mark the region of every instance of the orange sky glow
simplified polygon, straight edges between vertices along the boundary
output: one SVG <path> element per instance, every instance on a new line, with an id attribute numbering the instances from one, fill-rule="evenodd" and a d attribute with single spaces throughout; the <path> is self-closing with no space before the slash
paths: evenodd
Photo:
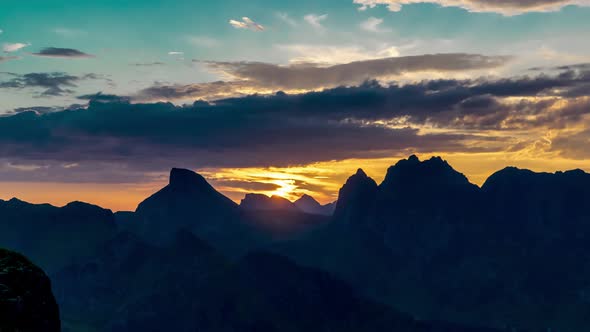
<path id="1" fill-rule="evenodd" d="M 238 203 L 249 192 L 281 196 L 294 201 L 303 194 L 310 194 L 322 203 L 328 203 L 336 200 L 339 189 L 349 176 L 355 172 L 357 168 L 362 168 L 379 183 L 383 180 L 388 167 L 396 163 L 399 159 L 408 157 L 400 155 L 396 157 L 376 159 L 353 159 L 318 163 L 289 167 L 195 169 L 201 174 L 206 177 L 215 188 Z M 166 174 L 162 174 L 158 181 L 147 183 L 106 184 L 33 182 L 3 182 L 0 187 L 0 198 L 5 200 L 14 197 L 33 203 L 47 203 L 62 206 L 73 200 L 84 201 L 117 211 L 125 211 L 134 210 L 141 201 L 167 184 Z M 541 172 L 552 172 L 579 168 L 590 172 L 590 160 L 574 160 L 555 157 L 549 158 L 535 158 L 517 153 L 455 153 L 451 154 L 438 154 L 418 155 L 422 160 L 434 155 L 440 155 L 456 169 L 464 174 L 474 183 L 480 185 L 494 172 L 509 165 Z"/>

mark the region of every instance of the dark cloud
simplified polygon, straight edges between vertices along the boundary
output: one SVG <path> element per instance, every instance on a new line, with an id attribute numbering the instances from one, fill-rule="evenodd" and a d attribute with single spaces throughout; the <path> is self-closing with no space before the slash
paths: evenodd
<path id="1" fill-rule="evenodd" d="M 63 48 L 47 47 L 36 53 L 32 53 L 32 55 L 41 57 L 64 58 L 92 58 L 95 56 L 80 51 L 75 49 Z"/>
<path id="2" fill-rule="evenodd" d="M 130 171 L 165 171 L 174 164 L 189 167 L 230 167 L 304 164 L 315 161 L 352 158 L 389 156 L 393 151 L 432 151 L 481 150 L 485 149 L 475 144 L 465 145 L 471 136 L 458 134 L 421 134 L 417 129 L 405 128 L 392 129 L 377 125 L 364 125 L 331 116 L 322 116 L 320 109 L 316 108 L 317 114 L 298 113 L 294 104 L 306 102 L 297 100 L 295 96 L 281 96 L 271 98 L 253 97 L 221 101 L 218 105 L 198 104 L 194 106 L 179 107 L 166 103 L 148 104 L 106 103 L 91 101 L 87 109 L 47 113 L 27 112 L 0 118 L 0 155 L 12 162 L 24 164 L 123 164 Z M 63 172 L 77 172 L 79 169 L 63 169 Z M 281 108 L 289 109 L 283 115 Z"/>
<path id="3" fill-rule="evenodd" d="M 13 78 L 5 81 L 0 81 L 0 89 L 25 89 L 29 88 L 34 89 L 39 89 L 43 90 L 38 96 L 42 97 L 61 96 L 74 93 L 74 88 L 78 87 L 78 83 L 83 80 L 100 79 L 100 76 L 93 74 L 87 74 L 82 76 L 68 75 L 70 74 L 55 72 L 57 73 L 31 73 L 20 75 L 19 74 L 7 73 Z"/>
<path id="4" fill-rule="evenodd" d="M 99 93 L 79 96 L 77 98 L 81 100 L 85 100 L 90 102 L 115 103 L 119 103 L 130 102 L 130 97 L 114 95 L 110 94 L 104 94 L 101 92 L 97 92 Z"/>
<path id="5" fill-rule="evenodd" d="M 479 152 L 510 151 L 527 146 L 514 136 L 527 132 L 536 133 L 582 126 L 590 110 L 590 97 L 567 97 L 568 91 L 588 82 L 589 76 L 583 71 L 566 71 L 553 76 L 544 75 L 491 81 L 482 80 L 433 80 L 414 84 L 382 86 L 372 80 L 355 87 L 343 87 L 296 95 L 278 93 L 272 96 L 256 95 L 218 100 L 213 103 L 198 101 L 192 105 L 178 106 L 168 103 L 135 104 L 122 97 L 100 94 L 79 97 L 89 101 L 88 108 L 49 113 L 27 112 L 0 118 L 0 156 L 22 164 L 52 163 L 89 165 L 98 164 L 116 164 L 131 172 L 162 172 L 174 165 L 194 168 L 213 167 L 283 166 L 352 158 L 372 158 L 411 153 Z M 584 142 L 585 133 L 575 141 Z"/>

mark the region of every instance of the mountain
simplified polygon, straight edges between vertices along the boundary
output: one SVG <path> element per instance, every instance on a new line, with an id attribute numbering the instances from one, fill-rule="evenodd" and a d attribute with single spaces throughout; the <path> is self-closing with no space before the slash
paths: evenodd
<path id="1" fill-rule="evenodd" d="M 467 178 L 442 159 L 436 157 L 422 161 L 413 156 L 390 167 L 382 183 L 378 184 L 359 168 L 341 188 L 333 217 L 286 209 L 243 209 L 215 190 L 204 178 L 192 171 L 173 169 L 167 186 L 140 204 L 136 212 L 113 213 L 84 203 L 73 203 L 61 208 L 45 205 L 35 205 L 16 200 L 0 201 L 0 244 L 27 253 L 52 275 L 57 299 L 63 307 L 64 331 L 94 330 L 107 331 L 159 330 L 194 331 L 195 327 L 216 331 L 301 331 L 316 327 L 315 331 L 343 330 L 380 331 L 392 324 L 400 331 L 474 331 L 459 326 L 486 326 L 495 329 L 573 332 L 590 330 L 590 213 L 587 207 L 590 196 L 590 175 L 580 170 L 552 173 L 537 173 L 510 167 L 493 174 L 481 188 L 470 183 Z M 318 207 L 308 196 L 297 204 Z M 346 326 L 335 317 L 351 317 Z M 430 322 L 452 321 L 458 326 Z"/>
<path id="2" fill-rule="evenodd" d="M 443 160 L 437 157 L 422 161 L 413 156 L 391 167 L 379 186 L 360 169 L 341 189 L 333 221 L 326 227 L 304 238 L 275 249 L 302 264 L 326 270 L 349 282 L 364 295 L 425 319 L 444 320 L 495 327 L 510 326 L 543 330 L 550 328 L 559 331 L 573 332 L 590 328 L 586 313 L 590 311 L 589 291 L 590 269 L 590 220 L 587 206 L 590 196 L 590 176 L 580 170 L 548 174 L 508 168 L 491 176 L 482 188 L 475 186 Z"/>
<path id="3" fill-rule="evenodd" d="M 510 228 L 520 227 L 522 232 L 535 233 L 545 233 L 552 232 L 556 235 L 569 236 L 561 232 L 568 231 L 578 232 L 578 236 L 590 229 L 587 224 L 590 219 L 590 211 L 586 208 L 590 198 L 590 175 L 580 170 L 553 173 L 535 173 L 531 171 L 509 167 L 494 174 L 483 184 L 482 191 L 489 208 L 494 210 L 493 217 L 495 223 Z M 518 223 L 506 224 L 517 219 Z"/>
<path id="4" fill-rule="evenodd" d="M 491 329 L 473 329 L 441 323 L 434 323 L 417 321 L 388 307 L 357 295 L 355 291 L 347 284 L 322 271 L 302 267 L 283 257 L 263 252 L 255 252 L 242 258 L 223 273 L 216 276 L 205 287 L 197 288 L 199 302 L 195 303 L 194 298 L 185 295 L 187 290 L 182 288 L 175 288 L 156 297 L 163 300 L 156 309 L 148 302 L 140 302 L 130 312 L 132 316 L 127 318 L 127 324 L 120 325 L 118 331 L 143 331 L 149 328 L 156 330 L 192 331 L 197 330 L 211 331 L 292 332 L 315 331 L 319 332 L 338 331 L 342 332 L 353 331 L 379 332 L 384 331 L 413 332 L 499 332 Z M 159 313 L 155 315 L 138 314 L 141 310 Z M 161 316 L 173 318 L 162 321 Z"/>
<path id="5" fill-rule="evenodd" d="M 109 210 L 81 202 L 73 202 L 61 208 L 45 204 L 37 205 L 24 202 L 14 198 L 8 201 L 0 201 L 0 245 L 9 249 L 21 252 L 35 261 L 44 269 L 50 272 L 70 263 L 72 259 L 90 254 L 101 244 L 113 236 L 117 231 L 113 213 Z"/>
<path id="6" fill-rule="evenodd" d="M 327 205 L 322 205 L 318 202 L 310 195 L 305 194 L 298 199 L 298 200 L 294 202 L 294 205 L 300 210 L 306 213 L 311 214 L 330 216 L 334 213 L 336 203 L 325 204 Z"/>
<path id="7" fill-rule="evenodd" d="M 282 211 L 299 212 L 300 210 L 293 203 L 286 199 L 282 197 L 276 196 L 269 197 L 265 195 L 261 194 L 251 194 L 246 194 L 245 198 L 241 201 L 240 208 L 249 211 Z"/>
<path id="8" fill-rule="evenodd" d="M 171 241 L 179 230 L 185 229 L 200 237 L 227 253 L 236 254 L 245 252 L 257 242 L 258 230 L 254 229 L 243 220 L 238 205 L 217 191 L 200 175 L 189 170 L 175 168 L 170 171 L 170 180 L 168 185 L 139 204 L 134 216 L 135 227 L 134 231 L 144 238 L 159 246 Z"/>
<path id="9" fill-rule="evenodd" d="M 262 252 L 251 253 L 234 262 L 227 259 L 189 232 L 180 231 L 168 246 L 156 248 L 129 234 L 122 234 L 98 252 L 93 260 L 72 265 L 54 276 L 56 293 L 63 310 L 65 330 L 136 331 L 288 331 L 343 331 L 384 331 L 393 330 L 401 332 L 496 332 L 491 330 L 472 329 L 440 323 L 422 322 L 358 295 L 349 285 L 322 271 L 302 267 L 281 256 Z"/>
<path id="10" fill-rule="evenodd" d="M 0 330 L 8 332 L 28 331 L 35 332 L 60 332 L 60 323 L 59 310 L 51 289 L 51 282 L 44 272 L 22 255 L 2 249 L 0 249 Z"/>
<path id="11" fill-rule="evenodd" d="M 64 331 L 90 330 L 95 329 L 103 331 L 109 326 L 125 319 L 131 306 L 137 301 L 157 301 L 153 297 L 163 290 L 179 288 L 187 290 L 195 285 L 200 285 L 208 276 L 217 274 L 228 264 L 227 260 L 208 244 L 199 239 L 189 232 L 181 230 L 177 232 L 165 247 L 156 247 L 144 241 L 133 234 L 124 232 L 103 245 L 90 259 L 80 260 L 52 275 L 55 293 L 61 308 L 65 326 Z M 199 294 L 187 294 L 182 296 L 195 296 Z M 142 308 L 137 314 L 144 312 Z M 159 303 L 149 303 L 154 306 Z M 196 297 L 192 301 L 199 301 Z"/>

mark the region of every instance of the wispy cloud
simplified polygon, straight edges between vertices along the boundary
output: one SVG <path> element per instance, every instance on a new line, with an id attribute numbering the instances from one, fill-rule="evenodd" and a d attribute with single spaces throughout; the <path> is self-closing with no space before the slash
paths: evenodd
<path id="1" fill-rule="evenodd" d="M 242 20 L 232 20 L 234 19 L 229 20 L 229 24 L 233 26 L 234 28 L 239 29 L 245 29 L 253 31 L 263 31 L 266 29 L 261 24 L 257 23 L 251 19 L 247 17 L 242 17 Z"/>
<path id="2" fill-rule="evenodd" d="M 323 20 L 324 21 L 328 18 L 328 14 L 319 15 L 315 14 L 309 14 L 304 16 L 304 20 L 313 27 L 317 29 L 324 29 L 324 27 L 322 24 Z"/>
<path id="3" fill-rule="evenodd" d="M 10 56 L 4 57 L 6 56 L 0 56 L 0 63 L 9 61 L 14 60 L 20 59 L 22 57 L 14 56 Z"/>
<path id="4" fill-rule="evenodd" d="M 191 36 L 187 37 L 188 42 L 193 45 L 204 48 L 213 48 L 219 46 L 220 42 L 217 39 L 206 36 Z"/>
<path id="5" fill-rule="evenodd" d="M 75 37 L 82 36 L 87 34 L 87 32 L 82 30 L 62 27 L 60 27 L 53 29 L 54 33 L 63 37 L 67 37 L 70 38 Z"/>
<path id="6" fill-rule="evenodd" d="M 4 43 L 2 46 L 3 51 L 6 53 L 10 53 L 18 51 L 22 49 L 31 45 L 32 44 L 26 43 Z"/>
<path id="7" fill-rule="evenodd" d="M 282 21 L 293 27 L 296 27 L 298 24 L 296 20 L 292 18 L 286 13 L 282 12 L 278 12 L 277 14 L 276 12 L 276 16 Z"/>
<path id="8" fill-rule="evenodd" d="M 164 66 L 165 64 L 166 63 L 157 61 L 155 62 L 137 63 L 130 64 L 133 66 L 142 67 L 143 67 Z"/>
<path id="9" fill-rule="evenodd" d="M 506 15 L 517 15 L 529 12 L 543 12 L 556 11 L 568 5 L 590 6 L 590 1 L 586 0 L 512 0 L 508 1 L 472 0 L 353 0 L 354 3 L 360 5 L 360 9 L 363 10 L 381 5 L 386 5 L 390 11 L 400 11 L 404 5 L 424 3 L 430 3 L 437 4 L 444 7 L 459 7 L 474 12 L 494 12 Z"/>
<path id="10" fill-rule="evenodd" d="M 384 20 L 379 18 L 373 17 L 369 17 L 368 19 L 364 21 L 360 24 L 360 28 L 365 31 L 377 33 L 391 32 L 391 29 L 382 27 Z"/>
<path id="11" fill-rule="evenodd" d="M 32 55 L 40 57 L 61 58 L 75 58 L 73 59 L 80 58 L 92 58 L 95 56 L 80 51 L 75 49 L 63 48 L 47 47 L 36 53 L 32 53 Z"/>
<path id="12" fill-rule="evenodd" d="M 176 51 L 172 51 L 168 52 L 168 55 L 184 55 L 184 52 Z"/>

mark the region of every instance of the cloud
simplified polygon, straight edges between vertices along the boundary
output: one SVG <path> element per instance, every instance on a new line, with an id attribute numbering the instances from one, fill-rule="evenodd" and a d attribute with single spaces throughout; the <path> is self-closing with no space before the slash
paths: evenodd
<path id="1" fill-rule="evenodd" d="M 48 97 L 68 95 L 74 93 L 72 89 L 78 87 L 77 83 L 83 80 L 94 79 L 98 79 L 99 77 L 93 74 L 89 74 L 81 76 L 76 76 L 58 72 L 54 73 L 30 73 L 22 75 L 12 74 L 13 78 L 6 81 L 0 81 L 0 89 L 40 89 L 43 91 L 37 96 L 42 97 Z"/>
<path id="2" fill-rule="evenodd" d="M 148 88 L 143 89 L 131 98 L 136 101 L 166 101 L 204 99 L 213 100 L 235 96 L 245 94 L 251 93 L 253 88 L 249 82 L 234 82 L 216 81 L 218 82 L 200 83 L 186 85 L 176 84 L 169 85 L 169 84 L 156 83 Z"/>
<path id="3" fill-rule="evenodd" d="M 229 20 L 229 24 L 233 26 L 234 28 L 239 29 L 247 29 L 253 31 L 263 31 L 266 29 L 262 25 L 255 22 L 251 19 L 247 17 L 242 17 L 242 21 L 236 20 Z"/>
<path id="4" fill-rule="evenodd" d="M 9 61 L 13 60 L 17 60 L 21 58 L 22 57 L 14 56 L 0 56 L 0 63 Z"/>
<path id="5" fill-rule="evenodd" d="M 22 49 L 23 48 L 30 46 L 32 44 L 26 43 L 4 43 L 2 47 L 3 51 L 6 53 L 10 53 L 18 51 Z"/>
<path id="6" fill-rule="evenodd" d="M 81 100 L 85 100 L 89 102 L 110 103 L 128 103 L 130 102 L 130 98 L 126 96 L 121 96 L 109 94 L 104 94 L 101 92 L 97 92 L 99 93 L 78 96 L 77 98 Z"/>
<path id="7" fill-rule="evenodd" d="M 517 15 L 529 12 L 544 12 L 557 11 L 564 7 L 569 5 L 590 6 L 590 0 L 495 0 L 353 0 L 354 3 L 360 5 L 360 9 L 363 10 L 381 5 L 385 5 L 392 11 L 400 11 L 404 5 L 423 3 L 430 3 L 439 5 L 445 7 L 459 7 L 474 12 L 490 12 L 499 13 L 505 15 Z"/>
<path id="8" fill-rule="evenodd" d="M 378 45 L 378 47 L 372 49 L 368 48 L 364 48 L 357 45 L 327 45 L 323 44 L 319 45 L 307 44 L 280 44 L 274 46 L 282 52 L 286 52 L 289 55 L 291 64 L 316 64 L 324 66 L 331 65 L 348 63 L 358 61 L 370 60 L 395 57 L 400 55 L 397 47 L 386 44 Z"/>
<path id="9" fill-rule="evenodd" d="M 63 37 L 71 38 L 85 35 L 88 33 L 85 31 L 81 30 L 62 27 L 60 27 L 53 29 L 54 33 Z"/>
<path id="10" fill-rule="evenodd" d="M 394 129 L 345 121 L 336 121 L 322 115 L 320 109 L 316 107 L 312 113 L 302 109 L 293 109 L 297 99 L 279 97 L 267 100 L 255 97 L 225 101 L 217 105 L 177 107 L 168 103 L 145 104 L 113 103 L 93 103 L 86 109 L 47 113 L 26 112 L 0 119 L 0 153 L 3 157 L 26 164 L 37 163 L 76 163 L 83 164 L 115 162 L 126 164 L 129 169 L 147 169 L 163 171 L 169 168 L 171 162 L 199 167 L 230 167 L 301 164 L 315 161 L 378 155 L 415 146 L 421 150 L 452 150 L 465 148 L 462 142 L 470 138 L 465 135 L 429 134 L 421 135 L 417 129 L 404 128 Z M 284 105 L 290 110 L 285 113 L 279 111 Z"/>
<path id="11" fill-rule="evenodd" d="M 168 55 L 184 55 L 184 52 L 175 51 L 172 51 L 168 52 Z"/>
<path id="12" fill-rule="evenodd" d="M 314 89 L 344 85 L 354 85 L 369 79 L 388 78 L 406 73 L 429 71 L 445 72 L 475 70 L 501 67 L 512 58 L 504 56 L 487 56 L 472 54 L 434 54 L 415 56 L 397 57 L 360 61 L 330 66 L 323 66 L 316 64 L 282 66 L 273 64 L 254 62 L 206 62 L 209 68 L 230 77 L 235 81 L 249 81 L 253 87 L 263 87 L 281 89 Z"/>
<path id="13" fill-rule="evenodd" d="M 133 66 L 141 67 L 145 67 L 162 66 L 166 64 L 163 62 L 157 61 L 155 62 L 140 63 L 136 63 L 130 64 Z"/>
<path id="14" fill-rule="evenodd" d="M 22 111 L 15 115 L 0 117 L 0 155 L 17 165 L 52 165 L 45 179 L 68 178 L 101 177 L 102 181 L 115 181 L 100 171 L 97 165 L 118 165 L 117 169 L 133 174 L 165 171 L 174 165 L 188 165 L 193 168 L 212 167 L 245 167 L 286 166 L 352 158 L 381 158 L 410 153 L 468 153 L 518 151 L 534 146 L 550 132 L 554 134 L 543 149 L 569 156 L 587 155 L 587 144 L 590 138 L 590 89 L 583 95 L 570 96 L 570 90 L 586 86 L 590 81 L 590 73 L 582 68 L 551 75 L 527 76 L 493 80 L 483 78 L 470 80 L 431 80 L 411 84 L 383 86 L 375 82 L 367 82 L 361 85 L 293 95 L 281 93 L 271 96 L 256 95 L 218 100 L 214 103 L 198 102 L 192 105 L 176 106 L 170 103 L 133 104 L 126 98 L 101 93 L 78 97 L 90 101 L 88 107 L 59 112 Z M 74 163 L 81 166 L 67 170 L 60 166 Z M 180 92 L 172 89 L 165 93 L 175 94 Z M 117 181 L 127 181 L 121 175 Z"/>
<path id="15" fill-rule="evenodd" d="M 40 52 L 36 53 L 32 53 L 32 55 L 40 57 L 59 58 L 75 58 L 73 59 L 82 58 L 93 58 L 94 55 L 87 54 L 76 49 L 62 48 L 48 47 L 50 48 L 43 48 Z"/>
<path id="16" fill-rule="evenodd" d="M 345 64 L 326 66 L 322 64 L 293 64 L 285 66 L 258 62 L 221 62 L 211 61 L 207 62 L 195 61 L 199 63 L 203 63 L 212 71 L 227 77 L 227 81 L 181 85 L 156 84 L 139 92 L 134 98 L 139 101 L 155 101 L 184 100 L 201 98 L 209 100 L 255 93 L 272 93 L 278 91 L 305 91 L 347 85 L 357 85 L 367 80 L 374 79 L 391 79 L 402 74 L 428 71 L 447 72 L 455 72 L 496 68 L 504 64 L 512 58 L 504 56 L 487 56 L 472 54 L 437 54 L 416 56 L 387 58 L 353 62 Z"/>
<path id="17" fill-rule="evenodd" d="M 368 19 L 364 21 L 360 24 L 360 28 L 365 31 L 377 33 L 389 32 L 392 30 L 387 28 L 382 28 L 381 26 L 385 20 L 374 17 L 369 17 Z"/>
<path id="18" fill-rule="evenodd" d="M 280 13 L 276 13 L 276 16 L 282 21 L 286 23 L 292 27 L 294 27 L 298 26 L 298 25 L 297 21 L 292 18 L 286 13 L 278 12 Z"/>
<path id="19" fill-rule="evenodd" d="M 324 29 L 322 22 L 326 20 L 329 16 L 326 14 L 321 15 L 313 14 L 309 14 L 304 16 L 304 20 L 310 25 L 315 28 L 319 30 Z"/>
<path id="20" fill-rule="evenodd" d="M 190 36 L 187 38 L 188 42 L 196 46 L 204 48 L 212 48 L 216 47 L 220 45 L 220 42 L 216 39 L 210 37 L 204 36 Z"/>

